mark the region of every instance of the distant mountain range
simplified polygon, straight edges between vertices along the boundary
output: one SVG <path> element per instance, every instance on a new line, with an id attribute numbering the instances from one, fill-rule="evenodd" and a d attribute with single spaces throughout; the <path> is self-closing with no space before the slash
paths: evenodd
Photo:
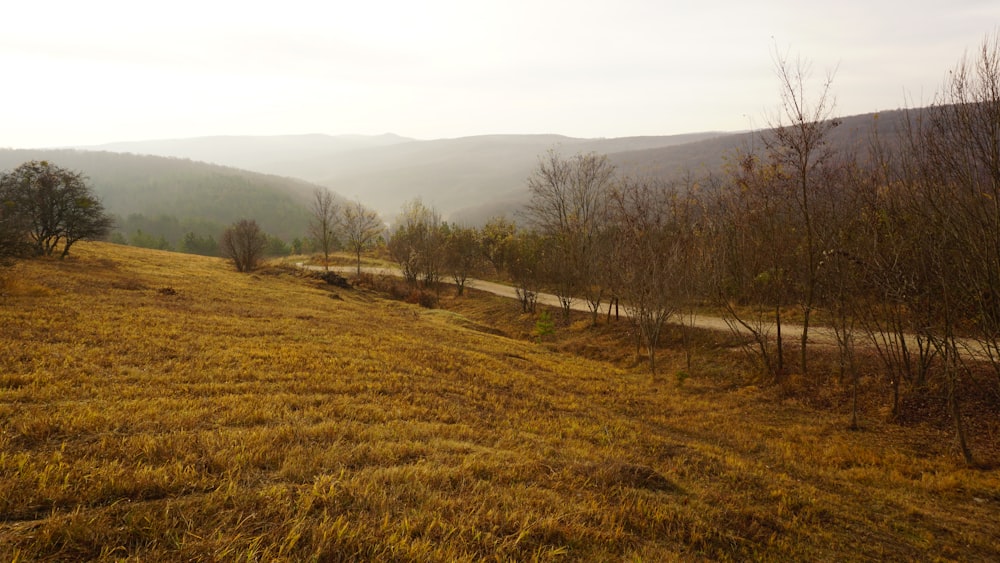
<path id="1" fill-rule="evenodd" d="M 314 135 L 250 137 L 219 137 L 116 143 L 80 149 L 166 156 L 209 162 L 269 174 L 296 178 L 328 187 L 348 199 L 359 199 L 379 212 L 389 220 L 405 202 L 418 197 L 452 220 L 478 224 L 494 214 L 510 213 L 528 199 L 526 180 L 538 163 L 538 158 L 551 148 L 565 155 L 593 152 L 608 155 L 621 174 L 659 178 L 721 170 L 726 156 L 741 147 L 748 148 L 761 145 L 754 132 L 706 132 L 681 135 L 588 139 L 551 135 L 486 135 L 450 139 L 418 140 L 390 134 L 375 136 L 338 136 Z M 844 148 L 864 144 L 874 122 L 874 113 L 843 118 L 830 141 Z M 904 115 L 900 110 L 881 113 L 877 123 L 882 132 L 900 127 Z"/>
<path id="2" fill-rule="evenodd" d="M 405 202 L 417 198 L 440 211 L 446 219 L 476 225 L 497 214 L 511 215 L 528 200 L 526 181 L 546 151 L 553 149 L 566 156 L 591 152 L 608 155 L 621 175 L 661 178 L 720 171 L 734 150 L 760 148 L 759 132 L 703 132 L 683 135 L 588 139 L 551 135 L 490 135 L 422 141 L 390 134 L 375 136 L 346 135 L 228 136 L 115 143 L 67 150 L 0 150 L 0 171 L 32 159 L 45 159 L 86 174 L 110 211 L 124 218 L 130 214 L 168 215 L 203 227 L 205 233 L 243 217 L 256 218 L 268 232 L 288 240 L 305 235 L 309 217 L 308 206 L 313 189 L 324 185 L 347 199 L 357 199 L 380 212 L 389 222 Z M 899 110 L 842 118 L 829 141 L 843 150 L 863 150 L 874 123 L 884 136 L 902 127 L 905 114 Z"/>
<path id="3" fill-rule="evenodd" d="M 361 149 L 382 147 L 414 141 L 391 134 L 376 136 L 351 135 L 335 136 L 317 134 L 301 135 L 259 136 L 214 136 L 194 138 L 111 143 L 101 145 L 75 147 L 82 150 L 90 150 L 181 158 L 223 165 L 258 172 L 307 179 L 308 175 L 300 172 L 296 163 L 316 159 L 321 159 L 333 154 Z"/>
<path id="4" fill-rule="evenodd" d="M 537 158 L 551 148 L 570 155 L 578 152 L 623 153 L 678 146 L 724 135 L 720 133 L 700 133 L 687 135 L 604 139 L 583 139 L 552 135 L 492 135 L 422 141 L 388 134 L 379 136 L 336 136 L 314 135 L 262 137 L 219 137 L 115 143 L 79 149 L 186 158 L 271 174 L 298 178 L 328 187 L 348 198 L 356 198 L 388 217 L 394 215 L 404 202 L 418 197 L 447 216 L 469 209 L 500 206 L 523 199 L 526 179 L 537 164 Z"/>

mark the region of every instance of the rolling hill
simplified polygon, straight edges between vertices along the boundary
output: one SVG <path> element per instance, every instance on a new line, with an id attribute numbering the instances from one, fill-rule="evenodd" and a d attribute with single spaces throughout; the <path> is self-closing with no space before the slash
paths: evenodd
<path id="1" fill-rule="evenodd" d="M 405 202 L 418 197 L 441 212 L 446 219 L 476 225 L 495 215 L 512 215 L 529 199 L 525 181 L 537 165 L 539 156 L 551 149 L 566 155 L 591 152 L 606 154 L 622 175 L 667 179 L 689 171 L 699 174 L 720 171 L 734 150 L 761 147 L 760 132 L 728 133 L 708 132 L 684 135 L 603 139 L 583 139 L 554 135 L 487 135 L 452 139 L 416 140 L 389 134 L 378 136 L 349 136 L 305 135 L 262 137 L 213 137 L 109 144 L 87 150 L 0 150 L 0 169 L 9 169 L 29 159 L 46 159 L 88 175 L 109 211 L 124 219 L 136 213 L 150 219 L 147 229 L 174 241 L 189 230 L 203 236 L 217 236 L 222 227 L 244 216 L 256 219 L 267 232 L 288 241 L 304 235 L 309 221 L 308 202 L 312 191 L 320 184 L 347 198 L 360 200 L 390 221 Z M 885 135 L 903 127 L 903 111 L 845 117 L 831 136 L 831 143 L 843 150 L 862 150 L 873 124 Z M 174 219 L 156 222 L 151 219 L 162 216 Z"/>
<path id="2" fill-rule="evenodd" d="M 28 160 L 47 160 L 62 167 L 83 172 L 109 212 L 124 219 L 133 214 L 141 214 L 151 219 L 170 216 L 202 236 L 217 236 L 223 227 L 243 217 L 255 219 L 266 232 L 288 241 L 304 235 L 309 220 L 308 201 L 316 186 L 301 180 L 262 174 L 229 167 L 177 158 L 78 150 L 0 150 L 0 170 L 9 170 Z M 152 232 L 154 236 L 176 237 L 176 233 Z"/>
<path id="3" fill-rule="evenodd" d="M 571 561 L 834 561 L 911 560 L 995 561 L 1000 557 L 998 472 L 957 465 L 944 429 L 885 422 L 874 413 L 861 432 L 847 430 L 849 416 L 835 406 L 824 410 L 742 381 L 731 341 L 704 340 L 686 383 L 539 343 L 500 336 L 467 314 L 408 306 L 363 289 L 335 290 L 286 266 L 242 276 L 223 260 L 99 243 L 81 243 L 68 260 L 26 260 L 0 288 L 0 561 L 144 560 L 149 561 L 520 561 L 565 559 Z M 591 328 L 560 327 L 557 338 L 596 337 Z M 483 296 L 454 299 L 470 309 L 495 306 Z M 513 303 L 503 303 L 514 323 L 523 320 Z M 679 349 L 671 361 L 678 370 L 686 363 Z"/>
<path id="4" fill-rule="evenodd" d="M 269 174 L 309 179 L 310 175 L 298 163 L 312 159 L 322 159 L 334 154 L 361 149 L 390 146 L 414 140 L 390 134 L 378 136 L 348 135 L 334 136 L 314 134 L 307 135 L 249 136 L 216 136 L 182 139 L 154 140 L 112 143 L 88 147 L 77 147 L 84 150 L 91 150 L 182 158 L 217 164 Z"/>
<path id="5" fill-rule="evenodd" d="M 676 176 L 687 170 L 697 174 L 721 172 L 728 156 L 739 150 L 760 150 L 764 147 L 760 137 L 768 130 L 761 130 L 700 140 L 669 147 L 641 149 L 609 154 L 620 174 L 654 178 L 667 178 Z M 876 129 L 884 139 L 904 129 L 906 113 L 900 109 L 885 112 L 864 114 L 840 118 L 840 124 L 830 132 L 829 144 L 838 150 L 857 153 L 863 156 L 872 131 Z"/>
<path id="6" fill-rule="evenodd" d="M 326 186 L 345 197 L 358 199 L 377 210 L 386 218 L 391 218 L 406 201 L 419 197 L 448 217 L 459 210 L 502 202 L 517 202 L 525 189 L 525 180 L 537 163 L 538 156 L 553 148 L 569 155 L 581 152 L 616 153 L 678 146 L 721 135 L 717 132 L 657 137 L 632 137 L 609 139 L 582 139 L 553 135 L 491 135 L 422 141 L 388 135 L 377 137 L 331 137 L 318 135 L 265 137 L 219 137 L 112 144 L 93 148 L 205 160 L 229 166 L 238 166 L 259 172 L 299 178 Z"/>
<path id="7" fill-rule="evenodd" d="M 587 139 L 550 135 L 485 135 L 450 139 L 418 140 L 391 135 L 334 137 L 321 135 L 258 137 L 215 137 L 102 145 L 101 149 L 147 153 L 203 160 L 265 173 L 297 178 L 325 186 L 350 199 L 358 198 L 390 220 L 405 202 L 418 197 L 450 219 L 477 225 L 493 215 L 512 213 L 527 200 L 526 180 L 537 164 L 539 156 L 552 148 L 566 155 L 591 152 L 608 155 L 622 175 L 669 179 L 690 171 L 696 174 L 721 171 L 727 155 L 740 148 L 760 147 L 760 132 L 725 133 L 705 132 L 684 135 Z M 904 113 L 898 110 L 880 113 L 845 117 L 831 135 L 831 143 L 843 149 L 862 149 L 874 123 L 884 135 L 902 127 Z"/>

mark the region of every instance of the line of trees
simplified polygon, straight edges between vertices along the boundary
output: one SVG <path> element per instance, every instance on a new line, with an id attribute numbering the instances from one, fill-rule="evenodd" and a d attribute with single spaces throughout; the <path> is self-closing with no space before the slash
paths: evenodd
<path id="1" fill-rule="evenodd" d="M 346 249 L 355 255 L 357 275 L 361 274 L 361 255 L 374 246 L 381 239 L 386 227 L 377 212 L 363 205 L 360 201 L 342 202 L 336 198 L 332 192 L 325 188 L 317 188 L 313 193 L 311 208 L 311 217 L 308 230 L 313 247 L 316 251 L 322 253 L 325 268 L 329 270 L 330 254 L 339 249 Z"/>
<path id="2" fill-rule="evenodd" d="M 857 146 L 836 145 L 830 140 L 836 128 L 831 76 L 823 77 L 813 91 L 809 64 L 779 56 L 775 59 L 782 95 L 779 110 L 755 144 L 736 153 L 723 174 L 699 178 L 688 176 L 672 182 L 617 177 L 607 158 L 593 153 L 564 157 L 554 151 L 542 156 L 527 183 L 531 196 L 519 226 L 497 219 L 467 237 L 478 244 L 478 266 L 513 282 L 523 311 L 533 311 L 540 290 L 557 294 L 567 315 L 573 300 L 585 300 L 596 323 L 601 304 L 622 303 L 632 324 L 637 348 L 645 347 L 651 370 L 656 370 L 655 353 L 664 325 L 684 312 L 706 306 L 722 311 L 733 330 L 748 337 L 746 349 L 764 378 L 783 384 L 793 372 L 806 382 L 823 383 L 830 372 L 816 369 L 810 362 L 817 315 L 830 327 L 839 353 L 839 380 L 856 386 L 860 375 L 855 357 L 859 346 L 875 351 L 882 364 L 893 415 L 899 415 L 901 387 L 918 394 L 943 393 L 963 456 L 972 461 L 963 426 L 961 397 L 976 388 L 1000 401 L 1000 46 L 995 35 L 953 69 L 942 92 L 927 109 L 909 111 L 905 127 L 891 135 L 879 134 L 874 122 L 869 139 Z M 417 202 L 406 208 L 388 246 L 412 283 L 430 283 L 459 266 L 448 252 L 448 233 L 458 230 Z M 793 340 L 787 336 L 789 315 L 794 318 L 797 332 Z"/>
<path id="3" fill-rule="evenodd" d="M 759 364 L 775 381 L 782 381 L 792 369 L 809 378 L 808 339 L 811 312 L 822 311 L 832 327 L 840 355 L 840 376 L 856 383 L 859 375 L 854 359 L 859 340 L 877 351 L 891 390 L 892 414 L 900 414 L 900 386 L 925 394 L 933 374 L 937 390 L 943 390 L 963 456 L 972 461 L 962 422 L 960 392 L 981 385 L 996 399 L 1000 395 L 1000 173 L 1000 52 L 996 36 L 986 40 L 974 58 L 963 58 L 949 76 L 944 89 L 929 108 L 909 113 L 905 128 L 889 138 L 873 133 L 866 146 L 835 152 L 828 143 L 829 133 L 838 123 L 829 117 L 828 80 L 809 111 L 798 66 L 792 73 L 782 60 L 785 123 L 767 133 L 763 153 L 744 152 L 717 194 L 706 202 L 710 229 L 706 249 L 714 254 L 717 295 L 732 322 L 753 334 Z M 798 365 L 790 365 L 783 353 L 783 312 L 798 307 L 802 326 Z M 993 370 L 992 382 L 977 379 L 977 367 L 985 364 Z"/>
<path id="4" fill-rule="evenodd" d="M 387 245 L 389 254 L 398 264 L 409 284 L 431 287 L 446 277 L 454 282 L 460 296 L 469 277 L 486 276 L 505 278 L 514 285 L 522 313 L 535 313 L 539 292 L 546 291 L 559 296 L 563 321 L 567 323 L 573 302 L 579 299 L 587 304 L 594 325 L 603 305 L 621 304 L 633 326 L 637 350 L 646 349 L 651 370 L 656 370 L 656 354 L 663 328 L 673 315 L 685 307 L 690 307 L 698 296 L 696 292 L 695 262 L 701 258 L 694 232 L 701 209 L 693 187 L 630 179 L 619 181 L 614 178 L 614 168 L 604 155 L 582 154 L 567 158 L 551 151 L 544 156 L 529 181 L 532 198 L 524 213 L 522 227 L 504 217 L 493 218 L 480 229 L 443 222 L 439 214 L 416 199 L 402 208 Z"/>
<path id="5" fill-rule="evenodd" d="M 219 240 L 221 234 L 227 227 L 205 219 L 187 218 L 181 220 L 171 215 L 148 216 L 141 214 L 130 214 L 125 217 L 114 217 L 115 228 L 108 237 L 109 241 L 118 244 L 208 256 L 222 256 Z M 290 243 L 279 237 L 267 232 L 267 241 L 264 251 L 265 256 L 275 257 L 312 251 L 314 245 L 311 239 L 294 238 Z"/>
<path id="6" fill-rule="evenodd" d="M 361 254 L 373 246 L 381 236 L 384 226 L 377 213 L 358 202 L 343 203 L 327 188 L 317 188 L 313 193 L 313 198 L 310 206 L 311 216 L 308 227 L 309 239 L 305 242 L 296 239 L 291 250 L 281 240 L 267 235 L 253 219 L 242 219 L 231 225 L 223 233 L 217 247 L 221 256 L 231 260 L 239 272 L 254 271 L 265 256 L 275 256 L 286 255 L 291 251 L 298 253 L 311 249 L 322 254 L 325 268 L 329 271 L 330 257 L 333 252 L 346 248 L 356 256 L 357 274 L 361 273 Z M 190 233 L 183 242 L 191 251 L 215 244 L 212 238 L 205 239 Z"/>
<path id="7" fill-rule="evenodd" d="M 413 285 L 434 288 L 438 282 L 446 279 L 453 283 L 459 296 L 463 295 L 469 278 L 490 274 L 501 275 L 509 271 L 510 246 L 515 239 L 516 229 L 514 224 L 504 219 L 494 219 L 482 229 L 444 222 L 436 210 L 416 199 L 405 203 L 397 218 L 386 246 L 389 255 L 399 266 L 405 280 Z"/>

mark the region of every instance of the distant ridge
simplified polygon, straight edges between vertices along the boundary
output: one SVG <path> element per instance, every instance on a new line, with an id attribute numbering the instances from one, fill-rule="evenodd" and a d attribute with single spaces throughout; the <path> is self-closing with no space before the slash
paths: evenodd
<path id="1" fill-rule="evenodd" d="M 313 190 L 319 187 L 302 180 L 263 174 L 226 166 L 168 157 L 66 149 L 50 150 L 0 150 L 0 170 L 9 170 L 28 160 L 48 160 L 60 166 L 84 173 L 110 213 L 124 219 L 133 214 L 141 214 L 151 218 L 169 216 L 201 235 L 217 237 L 225 226 L 241 218 L 254 218 L 266 232 L 288 241 L 305 235 L 309 218 L 308 204 Z"/>
<path id="2" fill-rule="evenodd" d="M 537 163 L 538 156 L 552 149 L 568 154 L 583 152 L 612 153 L 665 148 L 717 137 L 726 133 L 708 132 L 666 136 L 643 136 L 603 139 L 583 139 L 551 134 L 513 135 L 482 135 L 447 139 L 417 140 L 390 134 L 375 136 L 350 135 L 224 136 L 114 143 L 80 148 L 184 158 L 302 179 L 327 186 L 348 198 L 357 198 L 380 211 L 387 218 L 395 214 L 405 201 L 419 196 L 447 216 L 459 210 L 513 197 L 523 190 L 525 180 Z"/>
<path id="3" fill-rule="evenodd" d="M 82 150 L 93 150 L 181 158 L 235 167 L 257 172 L 282 174 L 282 162 L 358 149 L 405 143 L 413 140 L 388 133 L 379 136 L 348 135 L 334 136 L 318 134 L 266 136 L 218 136 L 108 143 L 100 145 L 75 147 Z"/>
<path id="4" fill-rule="evenodd" d="M 393 134 L 375 135 L 341 135 L 223 136 L 115 143 L 83 148 L 190 159 L 296 179 L 325 186 L 348 199 L 357 199 L 379 211 L 389 222 L 405 201 L 418 197 L 442 213 L 448 219 L 477 225 L 496 213 L 511 215 L 527 198 L 526 179 L 537 165 L 539 156 L 551 149 L 566 155 L 591 152 L 608 155 L 621 175 L 666 179 L 690 172 L 696 175 L 721 172 L 728 156 L 738 149 L 761 148 L 760 132 L 706 132 L 677 135 L 585 139 L 553 134 L 499 134 L 428 140 L 418 140 Z M 874 124 L 886 135 L 902 128 L 905 113 L 899 109 L 886 112 L 845 117 L 831 135 L 831 143 L 846 150 L 863 150 Z"/>

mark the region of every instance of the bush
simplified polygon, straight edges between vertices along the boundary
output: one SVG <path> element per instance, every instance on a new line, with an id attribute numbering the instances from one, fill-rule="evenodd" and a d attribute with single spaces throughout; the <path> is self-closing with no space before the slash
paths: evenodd
<path id="1" fill-rule="evenodd" d="M 424 289 L 416 289 L 401 279 L 389 276 L 364 273 L 353 280 L 355 286 L 372 290 L 382 294 L 391 299 L 419 305 L 425 308 L 432 309 L 437 307 L 439 298 L 435 292 Z"/>
<path id="2" fill-rule="evenodd" d="M 425 290 L 413 289 L 405 299 L 406 303 L 417 304 L 425 308 L 432 309 L 436 307 L 438 303 L 438 297 L 435 293 Z"/>
<path id="3" fill-rule="evenodd" d="M 340 288 L 349 289 L 351 286 L 348 280 L 334 271 L 327 271 L 319 274 L 319 278 L 325 281 L 329 285 L 333 285 Z"/>
<path id="4" fill-rule="evenodd" d="M 252 220 L 242 219 L 228 228 L 223 234 L 220 245 L 223 256 L 232 260 L 239 272 L 250 272 L 257 268 L 259 262 L 263 255 L 267 241 L 267 238 L 256 222 Z"/>
<path id="5" fill-rule="evenodd" d="M 550 314 L 546 311 L 543 311 L 536 322 L 535 331 L 536 336 L 539 342 L 547 337 L 553 336 L 555 332 L 555 326 Z"/>

